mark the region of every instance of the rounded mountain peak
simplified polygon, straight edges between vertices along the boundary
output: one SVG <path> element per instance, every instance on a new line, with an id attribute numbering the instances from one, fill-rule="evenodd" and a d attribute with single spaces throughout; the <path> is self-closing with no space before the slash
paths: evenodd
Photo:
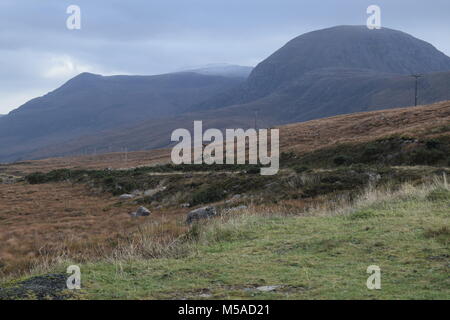
<path id="1" fill-rule="evenodd" d="M 249 88 L 258 90 L 260 95 L 267 94 L 284 84 L 310 71 L 326 68 L 347 68 L 368 69 L 380 72 L 403 74 L 440 72 L 450 70 L 450 58 L 428 43 L 403 32 L 386 28 L 371 30 L 364 26 L 339 26 L 306 33 L 293 39 L 256 67 L 251 74 L 248 82 Z"/>

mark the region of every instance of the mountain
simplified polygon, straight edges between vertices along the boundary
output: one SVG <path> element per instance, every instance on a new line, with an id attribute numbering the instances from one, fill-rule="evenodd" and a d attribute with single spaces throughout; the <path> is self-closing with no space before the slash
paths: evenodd
<path id="1" fill-rule="evenodd" d="M 19 159 L 21 155 L 34 149 L 90 134 L 95 134 L 103 130 L 118 128 L 123 125 L 129 125 L 147 119 L 156 119 L 182 113 L 192 105 L 242 83 L 243 78 L 236 78 L 217 76 L 203 75 L 191 72 L 183 72 L 154 76 L 111 76 L 107 77 L 88 73 L 84 73 L 72 79 L 56 90 L 44 96 L 32 100 L 0 119 L 0 161 L 13 161 Z"/>
<path id="2" fill-rule="evenodd" d="M 192 129 L 193 121 L 201 119 L 205 130 L 209 128 L 246 128 L 253 127 L 257 116 L 257 126 L 260 128 L 306 121 L 338 115 L 403 107 L 414 106 L 414 79 L 408 76 L 379 73 L 364 70 L 342 69 L 325 69 L 318 72 L 310 72 L 290 87 L 264 98 L 246 104 L 182 114 L 178 116 L 155 120 L 148 120 L 135 125 L 94 135 L 88 135 L 62 143 L 42 148 L 28 154 L 29 158 L 40 159 L 52 156 L 61 156 L 80 155 L 94 151 L 101 152 L 121 151 L 126 146 L 129 151 L 146 150 L 166 147 L 171 144 L 170 140 L 171 132 L 178 128 Z M 420 105 L 429 104 L 438 101 L 450 100 L 450 72 L 427 74 L 421 81 Z"/>
<path id="3" fill-rule="evenodd" d="M 88 74 L 82 74 L 48 95 L 31 101 L 0 120 L 0 162 L 97 152 L 119 151 L 126 147 L 130 151 L 165 147 L 169 145 L 171 132 L 178 128 L 191 128 L 193 120 L 204 120 L 205 128 L 253 127 L 256 119 L 258 127 L 266 127 L 350 113 L 410 106 L 414 105 L 415 81 L 411 74 L 424 74 L 419 81 L 419 104 L 427 104 L 450 99 L 450 59 L 430 44 L 405 33 L 390 29 L 370 30 L 365 26 L 339 26 L 304 34 L 292 40 L 254 68 L 248 77 L 230 76 L 237 67 L 224 65 L 204 67 L 185 72 L 149 77 L 118 76 L 110 77 Z"/>
<path id="4" fill-rule="evenodd" d="M 203 66 L 200 66 L 185 70 L 185 72 L 193 72 L 206 75 L 214 75 L 219 76 L 232 77 L 247 78 L 253 70 L 253 67 L 244 66 L 227 64 L 223 63 L 221 64 L 211 64 Z"/>
<path id="5" fill-rule="evenodd" d="M 370 30 L 365 26 L 339 26 L 310 32 L 293 39 L 254 68 L 247 81 L 241 87 L 220 96 L 204 102 L 199 108 L 200 109 L 207 105 L 211 108 L 215 108 L 251 102 L 292 86 L 296 82 L 307 75 L 322 69 L 365 69 L 377 72 L 404 75 L 450 71 L 450 58 L 428 43 L 403 32 L 385 28 L 378 30 Z"/>

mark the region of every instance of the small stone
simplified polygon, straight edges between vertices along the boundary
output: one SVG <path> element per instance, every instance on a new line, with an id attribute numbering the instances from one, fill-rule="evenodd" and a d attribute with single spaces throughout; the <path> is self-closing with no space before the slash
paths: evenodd
<path id="1" fill-rule="evenodd" d="M 261 286 L 256 288 L 256 290 L 264 292 L 269 292 L 274 291 L 282 286 L 278 285 L 274 285 L 272 286 Z"/>
<path id="2" fill-rule="evenodd" d="M 119 195 L 119 199 L 122 200 L 128 200 L 134 198 L 134 195 L 130 194 L 122 194 L 120 197 Z"/>

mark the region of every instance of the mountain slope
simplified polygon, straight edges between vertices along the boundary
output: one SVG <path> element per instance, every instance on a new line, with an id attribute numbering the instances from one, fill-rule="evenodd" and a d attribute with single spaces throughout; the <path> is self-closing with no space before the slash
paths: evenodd
<path id="1" fill-rule="evenodd" d="M 409 76 L 375 72 L 370 70 L 330 68 L 317 70 L 306 73 L 301 77 L 266 97 L 243 104 L 217 109 L 213 111 L 223 115 L 229 113 L 245 115 L 249 116 L 257 112 L 260 120 L 269 120 L 273 124 L 281 124 L 297 122 L 356 112 L 414 106 L 415 88 L 415 79 Z M 418 103 L 422 105 L 450 99 L 450 72 L 425 74 L 419 83 Z"/>
<path id="2" fill-rule="evenodd" d="M 67 156 L 82 155 L 87 153 L 121 151 L 126 147 L 128 151 L 156 149 L 166 147 L 171 144 L 170 140 L 171 132 L 178 128 L 184 128 L 192 130 L 194 120 L 202 119 L 204 130 L 208 128 L 247 128 L 253 126 L 255 115 L 250 108 L 235 107 L 216 110 L 209 112 L 186 114 L 177 118 L 166 119 L 162 121 L 147 121 L 135 126 L 113 131 L 105 132 L 100 135 L 84 136 L 80 138 L 33 151 L 28 154 L 30 158 L 39 159 L 57 156 Z M 414 130 L 434 126 L 443 126 L 449 121 L 450 111 L 450 103 L 447 101 L 429 106 L 421 106 L 414 108 L 407 108 L 357 113 L 310 121 L 293 125 L 301 132 L 307 127 L 307 136 L 298 136 L 299 141 L 304 143 L 305 139 L 315 141 L 320 133 L 331 131 L 329 139 L 345 138 L 346 124 L 353 123 L 357 126 L 361 123 L 372 123 L 380 128 L 388 127 L 390 131 L 401 130 L 407 130 L 411 124 L 414 124 Z M 363 129 L 353 132 L 346 138 L 363 139 L 364 137 L 373 138 L 375 132 L 371 131 Z M 261 128 L 273 126 L 263 112 L 258 119 L 257 126 Z M 299 144 L 299 149 L 307 147 L 291 139 L 286 147 Z M 290 125 L 281 127 L 281 145 L 283 148 L 284 132 Z M 273 105 L 269 102 L 268 109 Z M 141 137 L 150 137 L 145 140 Z M 380 133 L 386 133 L 386 129 Z M 331 123 L 328 119 L 332 119 Z"/>
<path id="3" fill-rule="evenodd" d="M 361 143 L 389 136 L 414 136 L 421 140 L 433 139 L 435 135 L 450 135 L 450 100 L 430 105 L 350 114 L 286 125 L 280 127 L 280 152 L 288 152 L 293 151 L 298 154 L 308 153 L 342 144 Z M 124 152 L 120 152 L 63 158 L 55 158 L 0 165 L 0 171 L 12 176 L 16 172 L 24 172 L 28 174 L 37 171 L 47 172 L 56 169 L 81 167 L 90 169 L 123 168 L 132 168 L 138 166 L 170 163 L 170 149 L 161 149 L 148 151 L 128 152 L 126 159 Z"/>
<path id="4" fill-rule="evenodd" d="M 98 75 L 84 73 L 72 79 L 58 89 L 42 97 L 34 99 L 0 119 L 0 161 L 13 161 L 20 158 L 22 154 L 32 149 L 108 129 L 116 128 L 125 124 L 129 125 L 147 119 L 155 119 L 170 115 L 182 114 L 191 105 L 229 88 L 236 86 L 244 80 L 240 78 L 201 75 L 196 73 L 180 73 L 155 76 L 117 76 L 105 77 Z"/>

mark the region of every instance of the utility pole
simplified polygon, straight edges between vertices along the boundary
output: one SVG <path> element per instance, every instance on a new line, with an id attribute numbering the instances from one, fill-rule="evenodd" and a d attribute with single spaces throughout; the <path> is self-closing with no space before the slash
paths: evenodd
<path id="1" fill-rule="evenodd" d="M 414 74 L 411 76 L 415 78 L 415 106 L 419 105 L 418 104 L 418 82 L 420 77 L 421 79 L 422 75 L 420 74 Z"/>
<path id="2" fill-rule="evenodd" d="M 256 131 L 257 129 L 257 122 L 258 114 L 258 110 L 256 110 L 255 113 L 255 120 L 254 127 Z"/>

